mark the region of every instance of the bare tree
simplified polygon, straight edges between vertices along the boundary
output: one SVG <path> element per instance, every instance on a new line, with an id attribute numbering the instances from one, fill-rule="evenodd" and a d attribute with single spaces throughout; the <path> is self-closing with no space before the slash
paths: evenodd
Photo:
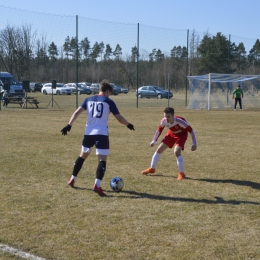
<path id="1" fill-rule="evenodd" d="M 11 74 L 15 74 L 18 80 L 25 78 L 30 78 L 30 63 L 33 57 L 33 51 L 36 33 L 32 33 L 31 25 L 24 25 L 20 28 L 16 27 L 12 27 L 9 25 L 0 32 L 0 43 L 1 47 L 0 51 L 1 59 L 4 64 L 4 66 Z"/>
<path id="2" fill-rule="evenodd" d="M 18 34 L 20 34 L 18 38 L 18 45 L 17 43 L 18 49 L 18 53 L 21 53 L 21 57 L 19 57 L 19 62 L 18 66 L 20 67 L 20 71 L 21 73 L 20 78 L 29 79 L 30 79 L 30 64 L 33 57 L 33 52 L 36 39 L 36 32 L 32 32 L 32 29 L 30 25 L 23 25 L 21 29 L 22 30 L 18 30 Z"/>
<path id="3" fill-rule="evenodd" d="M 15 61 L 15 57 L 17 52 L 16 49 L 16 41 L 15 43 L 16 36 L 16 32 L 15 28 L 8 25 L 7 26 L 7 27 L 3 29 L 0 33 L 0 44 L 1 52 L 0 50 L 1 59 L 7 71 L 9 71 L 12 75 L 13 73 L 13 68 Z"/>

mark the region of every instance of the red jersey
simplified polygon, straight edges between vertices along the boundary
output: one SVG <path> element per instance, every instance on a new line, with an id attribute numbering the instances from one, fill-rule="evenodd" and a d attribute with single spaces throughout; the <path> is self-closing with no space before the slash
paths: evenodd
<path id="1" fill-rule="evenodd" d="M 169 128 L 167 134 L 172 136 L 174 137 L 178 136 L 177 137 L 187 136 L 188 132 L 191 134 L 192 140 L 193 145 L 196 145 L 197 147 L 197 142 L 195 133 L 192 128 L 187 121 L 183 118 L 179 116 L 174 116 L 174 121 L 171 125 L 171 123 L 168 123 L 166 118 L 163 118 L 160 122 L 160 124 L 156 132 L 155 133 L 153 140 L 154 142 L 158 139 L 162 132 L 165 127 Z"/>

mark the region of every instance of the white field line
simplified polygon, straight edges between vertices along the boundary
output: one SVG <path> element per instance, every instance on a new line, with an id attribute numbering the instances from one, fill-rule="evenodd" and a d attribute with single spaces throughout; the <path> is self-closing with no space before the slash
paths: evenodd
<path id="1" fill-rule="evenodd" d="M 32 255 L 32 254 L 24 252 L 6 245 L 0 243 L 0 249 L 1 251 L 10 253 L 10 254 L 18 256 L 26 259 L 37 260 L 46 260 L 46 259 Z"/>

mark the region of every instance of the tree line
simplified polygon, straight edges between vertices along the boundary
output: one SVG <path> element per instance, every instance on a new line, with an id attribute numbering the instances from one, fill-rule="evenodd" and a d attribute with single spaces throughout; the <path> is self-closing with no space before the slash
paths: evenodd
<path id="1" fill-rule="evenodd" d="M 77 37 L 67 36 L 64 40 L 63 46 L 58 47 L 54 42 L 48 43 L 45 37 L 38 37 L 36 32 L 33 33 L 31 25 L 23 25 L 19 27 L 8 26 L 0 31 L 0 70 L 9 72 L 15 76 L 18 81 L 29 80 L 32 82 L 50 82 L 52 78 L 64 83 L 77 81 L 94 82 L 99 82 L 104 78 L 130 89 L 136 89 L 138 81 L 138 86 L 150 84 L 167 87 L 169 82 L 172 89 L 184 88 L 186 75 L 198 75 L 210 73 L 245 74 L 259 74 L 260 48 L 260 43 L 258 38 L 248 54 L 245 50 L 245 46 L 242 42 L 237 45 L 233 42 L 230 42 L 224 35 L 219 32 L 214 36 L 206 32 L 201 40 L 195 29 L 191 33 L 188 46 L 173 46 L 169 54 L 163 53 L 160 48 L 155 48 L 149 51 L 138 51 L 137 47 L 133 46 L 127 55 L 122 53 L 126 51 L 122 49 L 119 43 L 113 48 L 109 43 L 99 42 L 96 41 L 92 46 L 87 36 L 86 38 L 77 41 Z M 76 80 L 76 73 L 78 77 Z"/>

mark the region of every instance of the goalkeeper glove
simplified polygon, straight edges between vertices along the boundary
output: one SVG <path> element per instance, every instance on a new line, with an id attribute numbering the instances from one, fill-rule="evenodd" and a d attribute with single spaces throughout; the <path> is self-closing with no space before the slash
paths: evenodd
<path id="1" fill-rule="evenodd" d="M 68 134 L 66 133 L 70 131 L 72 126 L 68 124 L 59 132 L 62 132 L 62 135 L 65 135 L 63 136 L 67 135 Z"/>
<path id="2" fill-rule="evenodd" d="M 130 123 L 127 125 L 127 129 L 128 128 L 131 130 L 135 130 L 133 125 Z"/>

